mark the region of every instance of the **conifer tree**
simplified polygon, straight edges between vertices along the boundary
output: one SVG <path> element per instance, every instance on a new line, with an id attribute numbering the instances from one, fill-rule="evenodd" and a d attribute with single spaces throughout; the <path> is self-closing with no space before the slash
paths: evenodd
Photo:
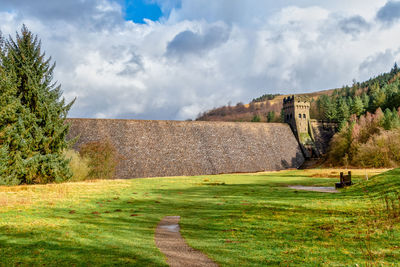
<path id="1" fill-rule="evenodd" d="M 350 117 L 350 109 L 346 102 L 343 98 L 340 98 L 338 102 L 337 113 L 337 119 L 339 123 L 347 121 Z"/>
<path id="2" fill-rule="evenodd" d="M 24 172 L 24 155 L 29 153 L 30 140 L 29 125 L 32 121 L 33 118 L 27 108 L 23 107 L 17 94 L 17 80 L 15 76 L 12 72 L 6 72 L 5 69 L 0 66 L 0 184 L 5 185 L 14 185 L 19 184 Z"/>
<path id="3" fill-rule="evenodd" d="M 68 126 L 64 121 L 73 102 L 67 104 L 61 98 L 62 92 L 60 86 L 52 82 L 55 64 L 50 64 L 51 58 L 46 59 L 45 54 L 41 52 L 41 42 L 24 25 L 21 30 L 21 34 L 17 33 L 15 41 L 11 36 L 6 42 L 1 57 L 1 65 L 3 76 L 7 76 L 7 80 L 11 82 L 2 85 L 2 100 L 7 103 L 1 105 L 0 112 L 7 112 L 7 104 L 13 106 L 16 114 L 8 121 L 0 120 L 0 130 L 5 131 L 8 138 L 0 143 L 2 151 L 8 150 L 8 169 L 9 179 L 17 180 L 21 183 L 46 183 L 56 181 L 63 181 L 70 178 L 71 173 L 68 167 L 68 162 L 63 156 L 62 151 L 69 146 L 65 138 L 68 131 Z"/>
<path id="4" fill-rule="evenodd" d="M 337 110 L 336 103 L 332 100 L 328 98 L 325 104 L 325 112 L 324 114 L 325 118 L 329 121 L 335 121 L 337 118 Z"/>
<path id="5" fill-rule="evenodd" d="M 361 96 L 364 108 L 367 109 L 369 108 L 370 98 L 368 95 L 369 94 L 363 93 L 362 96 Z"/>
<path id="6" fill-rule="evenodd" d="M 358 96 L 356 96 L 352 104 L 351 110 L 352 114 L 357 114 L 355 115 L 359 116 L 364 113 L 365 109 L 364 110 L 364 105 L 362 99 Z"/>

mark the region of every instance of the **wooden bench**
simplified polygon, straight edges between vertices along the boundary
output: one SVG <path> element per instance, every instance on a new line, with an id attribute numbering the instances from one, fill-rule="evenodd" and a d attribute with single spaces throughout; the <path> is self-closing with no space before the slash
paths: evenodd
<path id="1" fill-rule="evenodd" d="M 344 175 L 344 174 L 342 171 L 340 174 L 340 182 L 335 184 L 335 187 L 338 188 L 342 188 L 347 186 L 351 186 L 353 184 L 351 178 L 351 170 L 350 172 L 349 170 L 348 175 Z"/>

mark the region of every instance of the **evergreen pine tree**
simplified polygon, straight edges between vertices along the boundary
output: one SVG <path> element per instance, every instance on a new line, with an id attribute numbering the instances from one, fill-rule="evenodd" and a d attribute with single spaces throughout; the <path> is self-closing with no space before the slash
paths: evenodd
<path id="1" fill-rule="evenodd" d="M 362 96 L 361 96 L 364 108 L 368 110 L 369 105 L 370 101 L 370 97 L 367 95 L 369 94 L 363 93 Z"/>
<path id="2" fill-rule="evenodd" d="M 382 89 L 385 93 L 386 94 L 386 98 L 385 107 L 390 109 L 397 108 L 400 106 L 400 89 L 399 91 L 400 86 L 400 82 L 398 79 L 393 82 L 384 86 Z"/>
<path id="3" fill-rule="evenodd" d="M 339 98 L 337 106 L 337 119 L 339 123 L 347 121 L 350 117 L 350 109 L 346 102 L 343 98 Z"/>
<path id="4" fill-rule="evenodd" d="M 27 108 L 23 107 L 17 93 L 17 82 L 15 75 L 11 72 L 6 72 L 0 65 L 0 185 L 15 185 L 20 183 L 25 171 L 25 166 L 24 155 L 29 154 L 29 147 L 31 144 L 32 139 L 29 132 L 30 126 L 33 122 L 34 117 L 30 113 Z"/>
<path id="5" fill-rule="evenodd" d="M 394 121 L 391 119 L 393 119 L 393 115 L 390 109 L 386 109 L 384 113 L 384 116 L 382 120 L 382 126 L 383 126 L 385 130 L 390 130 L 392 129 L 394 125 L 393 126 Z"/>
<path id="6" fill-rule="evenodd" d="M 358 96 L 357 95 L 354 99 L 354 100 L 351 107 L 351 113 L 356 115 L 359 116 L 364 113 L 365 109 L 364 110 L 364 105 L 362 99 Z"/>
<path id="7" fill-rule="evenodd" d="M 327 98 L 325 103 L 324 104 L 324 117 L 329 121 L 336 121 L 337 119 L 337 109 L 336 104 L 333 99 L 332 101 L 330 98 Z"/>
<path id="8" fill-rule="evenodd" d="M 10 103 L 19 107 L 20 111 L 16 114 L 12 124 L 1 121 L 0 126 L 6 129 L 8 124 L 13 128 L 9 130 L 9 136 L 12 131 L 14 135 L 2 149 L 6 149 L 15 160 L 9 160 L 9 168 L 14 170 L 11 176 L 17 178 L 20 183 L 43 183 L 68 180 L 72 174 L 68 167 L 68 162 L 63 156 L 62 152 L 68 145 L 65 138 L 69 127 L 64 121 L 73 102 L 66 105 L 64 99 L 61 99 L 61 87 L 52 81 L 55 64 L 50 64 L 51 58 L 46 59 L 45 54 L 41 52 L 41 44 L 37 36 L 33 35 L 24 25 L 21 30 L 21 34 L 17 33 L 15 40 L 10 37 L 5 43 L 4 50 L 1 57 L 4 74 L 10 76 L 16 86 L 3 86 L 8 89 L 2 93 L 10 97 Z"/>

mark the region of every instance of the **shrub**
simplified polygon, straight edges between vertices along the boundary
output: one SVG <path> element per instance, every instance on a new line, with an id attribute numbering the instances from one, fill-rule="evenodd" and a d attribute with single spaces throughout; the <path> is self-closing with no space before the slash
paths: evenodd
<path id="1" fill-rule="evenodd" d="M 257 115 L 254 115 L 251 121 L 252 122 L 261 122 L 261 118 Z"/>
<path id="2" fill-rule="evenodd" d="M 384 114 L 381 109 L 378 109 L 375 114 L 367 113 L 359 118 L 353 115 L 349 123 L 344 124 L 341 129 L 332 139 L 328 156 L 329 162 L 336 166 L 345 165 L 345 160 L 353 166 L 364 167 L 395 167 L 400 165 L 400 124 L 398 115 L 395 109 L 393 112 L 387 109 Z M 388 129 L 386 132 L 384 128 Z"/>
<path id="3" fill-rule="evenodd" d="M 359 146 L 358 151 L 353 160 L 354 165 L 369 167 L 397 167 L 400 163 L 400 129 L 395 130 L 382 132 L 380 135 L 376 135 L 370 138 L 368 142 Z"/>
<path id="4" fill-rule="evenodd" d="M 91 142 L 85 144 L 80 147 L 80 154 L 84 157 L 89 158 L 89 165 L 90 169 L 89 176 L 92 179 L 111 179 L 115 176 L 115 171 L 119 158 L 119 156 L 116 149 L 113 145 L 109 140 L 105 140 L 101 141 L 97 141 Z"/>
<path id="5" fill-rule="evenodd" d="M 67 160 L 69 160 L 69 167 L 71 170 L 73 174 L 71 178 L 70 177 L 70 181 L 83 181 L 89 178 L 90 169 L 89 164 L 89 159 L 82 156 L 81 156 L 79 152 L 72 150 L 66 150 L 65 152 L 64 150 L 64 155 Z"/>

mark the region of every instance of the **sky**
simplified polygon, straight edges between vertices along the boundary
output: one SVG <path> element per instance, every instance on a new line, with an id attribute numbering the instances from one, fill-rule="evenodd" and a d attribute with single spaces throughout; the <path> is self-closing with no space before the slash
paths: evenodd
<path id="1" fill-rule="evenodd" d="M 266 93 L 293 94 L 335 88 L 352 84 L 353 80 L 362 81 L 387 71 L 400 59 L 400 1 L 370 0 L 182 0 L 0 0 L 0 29 L 4 36 L 13 36 L 24 24 L 42 40 L 42 49 L 57 63 L 53 77 L 61 85 L 67 101 L 77 98 L 68 117 L 173 120 L 195 119 L 198 114 L 214 107 L 242 102 L 246 103 Z"/>

